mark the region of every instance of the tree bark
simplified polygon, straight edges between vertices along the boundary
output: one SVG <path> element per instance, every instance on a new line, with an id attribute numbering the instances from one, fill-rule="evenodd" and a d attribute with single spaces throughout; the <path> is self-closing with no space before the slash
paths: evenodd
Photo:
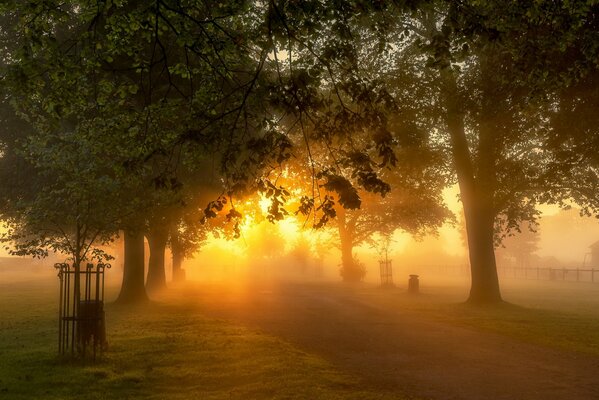
<path id="1" fill-rule="evenodd" d="M 147 302 L 148 298 L 145 290 L 144 281 L 144 234 L 140 231 L 131 231 L 127 230 L 124 234 L 124 264 L 123 279 L 120 293 L 117 299 L 117 303 L 126 304 Z"/>
<path id="2" fill-rule="evenodd" d="M 186 280 L 185 271 L 182 267 L 182 264 L 184 257 L 183 251 L 180 244 L 178 232 L 176 227 L 173 227 L 171 231 L 171 242 L 172 264 L 172 280 L 175 282 L 182 282 Z"/>
<path id="3" fill-rule="evenodd" d="M 493 133 L 482 124 L 479 133 L 478 159 L 474 160 L 469 148 L 464 125 L 464 113 L 461 107 L 455 77 L 451 71 L 443 71 L 442 75 L 444 83 L 444 100 L 447 108 L 446 119 L 451 141 L 452 154 L 459 185 L 465 218 L 471 271 L 471 288 L 468 302 L 475 303 L 495 303 L 502 302 L 497 272 L 494 248 L 494 230 L 495 212 L 493 203 L 495 186 L 495 154 L 493 139 Z M 474 162 L 478 162 L 475 169 Z"/>
<path id="4" fill-rule="evenodd" d="M 168 238 L 168 226 L 166 218 L 160 215 L 155 215 L 149 218 L 149 228 L 146 236 L 148 240 L 150 254 L 148 262 L 148 271 L 146 283 L 146 288 L 148 292 L 157 292 L 166 289 L 165 253 L 166 246 Z"/>
<path id="5" fill-rule="evenodd" d="M 146 283 L 146 288 L 149 293 L 156 292 L 166 289 L 165 253 L 168 236 L 168 232 L 163 228 L 164 224 L 159 224 L 160 226 L 153 227 L 147 235 L 150 253 L 148 265 L 148 271 Z"/>
<path id="6" fill-rule="evenodd" d="M 351 222 L 347 220 L 345 210 L 341 207 L 337 213 L 339 231 L 339 235 L 341 251 L 342 264 L 340 273 L 344 282 L 358 282 L 362 280 L 365 272 L 353 257 L 353 249 L 354 245 L 353 234 L 353 226 Z"/>
<path id="7" fill-rule="evenodd" d="M 471 268 L 471 287 L 468 302 L 477 304 L 488 303 L 497 303 L 502 301 L 497 273 L 494 244 L 494 213 L 490 212 L 479 205 L 475 204 L 467 205 L 464 201 L 464 207 L 468 241 L 468 245 Z"/>

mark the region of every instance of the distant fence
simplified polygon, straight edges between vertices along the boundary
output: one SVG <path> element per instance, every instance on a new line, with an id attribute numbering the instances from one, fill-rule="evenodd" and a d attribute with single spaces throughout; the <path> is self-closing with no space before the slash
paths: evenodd
<path id="1" fill-rule="evenodd" d="M 554 268 L 532 267 L 500 267 L 498 270 L 499 275 L 505 278 L 530 279 L 556 281 L 585 282 L 599 282 L 599 269 L 590 267 L 576 268 Z"/>
<path id="2" fill-rule="evenodd" d="M 599 267 L 593 267 L 589 266 L 577 268 L 537 267 L 524 267 L 498 266 L 498 275 L 503 278 L 556 281 L 575 282 L 590 282 L 599 283 Z M 413 273 L 417 274 L 426 275 L 434 274 L 448 276 L 470 276 L 470 269 L 468 265 L 410 265 L 397 267 L 399 274 Z"/>
<path id="3" fill-rule="evenodd" d="M 470 269 L 468 265 L 464 264 L 459 265 L 449 264 L 414 264 L 406 263 L 402 264 L 401 261 L 395 268 L 394 274 L 396 273 L 399 275 L 417 274 L 426 276 L 427 275 L 456 276 L 470 276 Z"/>
<path id="4" fill-rule="evenodd" d="M 538 267 L 523 267 L 503 266 L 499 265 L 497 269 L 499 277 L 505 279 L 522 279 L 573 282 L 589 282 L 599 283 L 599 267 L 595 266 L 586 266 L 578 268 Z M 439 264 L 435 265 L 417 264 L 412 265 L 408 264 L 400 265 L 393 271 L 399 276 L 410 274 L 418 274 L 423 276 L 432 275 L 437 275 L 451 277 L 470 277 L 470 266 L 465 264 L 459 265 L 447 265 Z"/>

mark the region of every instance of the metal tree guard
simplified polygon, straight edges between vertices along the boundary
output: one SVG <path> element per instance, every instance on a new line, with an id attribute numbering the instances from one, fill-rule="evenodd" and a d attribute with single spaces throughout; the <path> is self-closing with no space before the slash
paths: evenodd
<path id="1" fill-rule="evenodd" d="M 392 274 L 392 260 L 389 259 L 389 252 L 392 241 L 393 242 L 390 234 L 386 234 L 388 235 L 383 235 L 383 241 L 380 250 L 381 259 L 379 261 L 380 271 L 381 287 L 394 287 L 393 279 Z"/>
<path id="2" fill-rule="evenodd" d="M 392 260 L 389 260 L 386 256 L 385 260 L 380 260 L 379 262 L 380 268 L 381 286 L 385 287 L 390 286 L 394 286 L 393 282 L 392 273 Z"/>
<path id="3" fill-rule="evenodd" d="M 56 263 L 55 268 L 59 271 L 58 276 L 60 281 L 58 346 L 60 355 L 70 353 L 85 357 L 87 348 L 91 343 L 93 351 L 94 360 L 98 349 L 103 350 L 106 346 L 105 321 L 103 305 L 104 305 L 104 273 L 106 268 L 111 268 L 110 264 L 99 263 L 95 265 L 90 262 L 83 268 L 70 265 L 66 263 Z"/>

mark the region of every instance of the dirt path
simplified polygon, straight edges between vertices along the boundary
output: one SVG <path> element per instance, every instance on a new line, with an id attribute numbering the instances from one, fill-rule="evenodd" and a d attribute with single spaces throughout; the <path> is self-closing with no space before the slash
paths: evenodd
<path id="1" fill-rule="evenodd" d="M 200 310 L 209 316 L 233 320 L 281 337 L 306 350 L 324 355 L 339 368 L 362 377 L 366 383 L 387 390 L 393 390 L 422 399 L 515 400 L 542 399 L 599 400 L 599 358 L 574 354 L 520 342 L 506 337 L 428 320 L 411 312 L 404 312 L 399 308 L 389 309 L 380 305 L 365 291 L 346 289 L 337 285 L 287 285 L 278 287 L 234 291 L 221 287 L 196 287 Z"/>

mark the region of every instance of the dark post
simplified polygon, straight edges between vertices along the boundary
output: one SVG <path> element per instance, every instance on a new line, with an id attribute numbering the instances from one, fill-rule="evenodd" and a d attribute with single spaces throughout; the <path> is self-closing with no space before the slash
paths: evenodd
<path id="1" fill-rule="evenodd" d="M 419 275 L 409 275 L 408 289 L 408 293 L 415 294 L 419 293 Z"/>

